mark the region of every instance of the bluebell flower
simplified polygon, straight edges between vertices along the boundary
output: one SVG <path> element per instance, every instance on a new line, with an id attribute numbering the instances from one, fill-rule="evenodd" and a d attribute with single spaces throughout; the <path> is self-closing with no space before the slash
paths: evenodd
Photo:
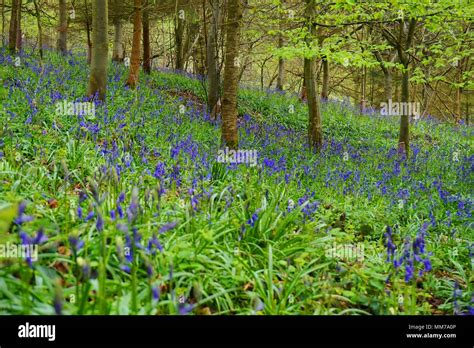
<path id="1" fill-rule="evenodd" d="M 158 179 L 165 175 L 166 172 L 164 163 L 160 162 L 158 162 L 155 168 L 154 175 L 154 177 Z"/>
<path id="2" fill-rule="evenodd" d="M 149 239 L 147 250 L 149 252 L 154 255 L 156 251 L 155 250 L 153 247 L 154 247 L 160 251 L 161 253 L 163 250 L 163 248 L 160 242 L 156 236 L 157 235 L 153 234 L 153 237 Z"/>
<path id="3" fill-rule="evenodd" d="M 68 239 L 71 246 L 71 248 L 74 254 L 75 254 L 82 249 L 84 245 L 84 241 L 75 236 L 69 236 L 69 238 Z"/>
<path id="4" fill-rule="evenodd" d="M 95 212 L 94 211 L 90 211 L 86 217 L 84 221 L 86 222 L 90 220 L 95 216 Z"/>
<path id="5" fill-rule="evenodd" d="M 62 298 L 60 293 L 59 290 L 55 296 L 54 301 L 54 308 L 56 315 L 61 315 L 62 313 L 62 309 L 63 307 Z"/>
<path id="6" fill-rule="evenodd" d="M 117 203 L 119 204 L 124 202 L 125 198 L 125 196 L 124 192 L 121 192 L 119 195 Z"/>
<path id="7" fill-rule="evenodd" d="M 164 225 L 160 228 L 159 233 L 164 233 L 173 229 L 177 226 L 178 222 L 172 222 Z"/>
<path id="8" fill-rule="evenodd" d="M 257 209 L 247 221 L 247 224 L 251 226 L 252 227 L 254 227 L 256 222 L 257 222 L 259 216 L 258 215 L 258 214 L 260 210 L 261 209 Z"/>
<path id="9" fill-rule="evenodd" d="M 120 269 L 125 272 L 130 274 L 131 273 L 131 269 L 129 265 L 120 265 Z"/>
<path id="10" fill-rule="evenodd" d="M 182 315 L 186 315 L 192 312 L 195 307 L 195 305 L 193 305 L 185 303 L 181 304 L 181 302 L 178 307 L 179 307 L 179 314 Z"/>
<path id="11" fill-rule="evenodd" d="M 392 228 L 389 226 L 387 226 L 386 231 L 384 235 L 386 240 L 387 250 L 387 257 L 386 261 L 388 262 L 395 261 L 395 257 L 396 247 L 394 243 L 393 242 Z"/>
<path id="12" fill-rule="evenodd" d="M 79 206 L 78 205 L 77 212 L 78 217 L 81 221 L 83 218 L 83 211 L 81 207 Z"/>
<path id="13" fill-rule="evenodd" d="M 157 285 L 156 285 L 152 287 L 152 297 L 154 301 L 158 301 L 160 298 L 160 287 Z"/>
<path id="14" fill-rule="evenodd" d="M 104 227 L 104 222 L 102 217 L 101 214 L 98 214 L 97 220 L 96 223 L 96 229 L 100 232 L 102 232 Z"/>
<path id="15" fill-rule="evenodd" d="M 19 204 L 17 216 L 14 220 L 14 223 L 20 226 L 24 224 L 33 220 L 33 218 L 34 217 L 23 214 L 25 213 L 27 203 L 24 201 L 23 201 Z"/>
<path id="16" fill-rule="evenodd" d="M 117 207 L 117 211 L 119 215 L 120 218 L 123 218 L 124 215 L 122 207 L 119 205 Z"/>

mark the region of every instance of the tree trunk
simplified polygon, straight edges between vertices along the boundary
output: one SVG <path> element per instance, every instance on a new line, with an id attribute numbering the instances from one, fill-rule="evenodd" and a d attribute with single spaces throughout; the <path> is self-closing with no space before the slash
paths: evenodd
<path id="1" fill-rule="evenodd" d="M 310 149 L 320 151 L 322 147 L 322 135 L 321 116 L 319 98 L 317 91 L 317 86 L 315 76 L 315 58 L 304 58 L 304 80 L 308 106 L 309 117 L 308 132 L 308 138 Z M 306 38 L 306 42 L 309 47 L 312 37 L 315 33 L 315 27 L 313 23 L 313 19 L 316 12 L 314 0 L 306 0 L 307 7 L 306 8 L 306 25 L 308 28 L 308 34 Z"/>
<path id="2" fill-rule="evenodd" d="M 92 18 L 93 36 L 92 56 L 90 78 L 89 82 L 88 95 L 91 96 L 98 94 L 98 98 L 103 101 L 105 101 L 107 76 L 108 50 L 108 10 L 107 1 L 101 0 L 93 0 Z"/>
<path id="3" fill-rule="evenodd" d="M 21 51 L 22 47 L 22 29 L 21 22 L 22 16 L 21 14 L 22 0 L 19 0 L 18 3 L 17 23 L 16 38 L 16 49 L 19 51 Z"/>
<path id="4" fill-rule="evenodd" d="M 123 53 L 122 38 L 122 22 L 121 20 L 118 16 L 114 18 L 114 40 L 113 49 L 112 60 L 116 62 L 120 62 L 122 61 L 124 57 Z"/>
<path id="5" fill-rule="evenodd" d="M 282 91 L 284 90 L 285 78 L 285 59 L 281 57 L 279 57 L 278 64 L 278 74 L 277 78 L 276 89 Z M 283 29 L 283 25 L 280 17 L 280 23 L 279 27 L 280 31 L 278 39 L 278 48 L 283 48 L 285 43 L 284 37 L 282 33 Z"/>
<path id="6" fill-rule="evenodd" d="M 184 9 L 180 9 L 176 14 L 175 21 L 175 50 L 176 58 L 175 69 L 180 71 L 184 69 L 184 42 L 185 20 L 185 16 Z"/>
<path id="7" fill-rule="evenodd" d="M 141 5 L 141 0 L 134 0 L 134 9 L 133 36 L 131 56 L 130 69 L 129 76 L 126 85 L 133 89 L 135 88 L 138 82 L 138 78 L 140 65 L 140 45 L 141 35 L 142 21 L 141 12 L 142 10 Z"/>
<path id="8" fill-rule="evenodd" d="M 365 65 L 362 69 L 361 86 L 360 108 L 360 113 L 365 113 L 366 107 L 366 88 L 367 82 L 366 84 L 367 79 L 366 76 L 367 76 L 366 72 L 366 68 Z"/>
<path id="9" fill-rule="evenodd" d="M 68 26 L 67 19 L 67 9 L 66 0 L 59 0 L 59 26 L 58 30 L 59 34 L 58 45 L 57 49 L 63 54 L 65 55 L 67 52 L 67 24 Z"/>
<path id="10" fill-rule="evenodd" d="M 390 68 L 388 68 L 383 70 L 384 76 L 384 87 L 385 101 L 383 102 L 387 102 L 392 99 L 392 73 Z"/>
<path id="11" fill-rule="evenodd" d="M 195 73 L 199 76 L 204 76 L 206 73 L 206 68 L 205 45 L 205 38 L 203 34 L 204 30 L 204 28 L 199 28 L 199 35 L 197 40 L 197 44 L 193 51 L 194 63 Z"/>
<path id="12" fill-rule="evenodd" d="M 209 112 L 211 112 L 211 117 L 216 119 L 217 113 L 216 106 L 219 99 L 219 88 L 220 90 L 219 81 L 218 59 L 217 40 L 218 31 L 219 13 L 219 0 L 211 0 L 212 12 L 212 17 L 209 30 L 207 50 L 208 80 L 208 102 Z"/>
<path id="13" fill-rule="evenodd" d="M 407 111 L 407 112 L 403 112 L 401 116 L 400 123 L 399 146 L 399 150 L 407 154 L 408 156 L 409 150 L 409 115 L 407 114 L 408 111 L 409 108 L 405 107 L 404 106 L 403 111 Z M 408 67 L 404 65 L 404 70 L 402 74 L 402 92 L 401 99 L 402 103 L 409 103 L 409 74 Z"/>
<path id="14" fill-rule="evenodd" d="M 18 14 L 19 0 L 12 0 L 11 14 L 9 32 L 9 44 L 8 46 L 10 53 L 14 54 L 16 51 L 17 36 L 18 22 Z"/>
<path id="15" fill-rule="evenodd" d="M 86 24 L 87 44 L 88 51 L 87 52 L 87 62 L 90 66 L 91 63 L 92 55 L 92 45 L 90 31 L 91 33 L 91 28 L 89 18 L 88 7 L 87 0 L 84 0 L 85 16 Z"/>
<path id="16" fill-rule="evenodd" d="M 322 60 L 323 73 L 322 84 L 321 98 L 324 100 L 328 100 L 329 90 L 329 63 L 327 59 L 327 57 L 323 57 Z"/>
<path id="17" fill-rule="evenodd" d="M 5 46 L 5 13 L 5 0 L 2 0 L 1 15 L 2 13 L 2 47 Z"/>
<path id="18" fill-rule="evenodd" d="M 151 72 L 151 56 L 150 41 L 149 24 L 149 20 L 148 9 L 145 8 L 143 11 L 143 69 L 146 74 L 150 74 Z M 145 3 L 145 7 L 149 4 Z"/>
<path id="19" fill-rule="evenodd" d="M 237 0 L 228 2 L 228 10 L 226 26 L 225 64 L 224 73 L 224 87 L 222 107 L 222 140 L 224 145 L 235 150 L 238 146 L 238 138 L 237 119 L 238 115 L 237 106 L 238 80 L 238 72 L 239 68 L 237 62 L 238 55 L 240 47 L 240 30 L 243 13 L 243 6 L 241 0 Z"/>
<path id="20" fill-rule="evenodd" d="M 455 115 L 456 124 L 460 124 L 460 123 L 462 119 L 462 114 L 461 110 L 462 110 L 461 106 L 462 100 L 462 87 L 457 87 L 456 90 L 456 117 Z M 459 64 L 458 68 L 457 69 L 457 83 L 461 84 L 462 82 L 462 64 Z"/>
<path id="21" fill-rule="evenodd" d="M 35 14 L 37 22 L 38 34 L 38 38 L 39 52 L 41 60 L 43 59 L 43 43 L 42 36 L 43 36 L 42 32 L 42 28 L 41 21 L 40 12 L 38 4 L 38 0 L 34 0 Z"/>
<path id="22" fill-rule="evenodd" d="M 305 85 L 305 90 L 307 98 L 308 107 L 309 115 L 309 120 L 308 137 L 310 148 L 314 149 L 319 151 L 322 146 L 322 135 L 321 120 L 320 107 L 317 92 L 317 88 L 315 76 L 314 65 L 315 65 L 314 58 L 309 59 L 305 57 L 304 63 Z"/>

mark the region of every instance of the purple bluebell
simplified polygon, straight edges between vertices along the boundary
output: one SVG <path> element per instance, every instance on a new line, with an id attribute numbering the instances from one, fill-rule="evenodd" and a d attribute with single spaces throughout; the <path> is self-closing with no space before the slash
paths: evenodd
<path id="1" fill-rule="evenodd" d="M 159 229 L 159 234 L 164 233 L 173 229 L 177 226 L 178 222 L 174 221 L 176 222 L 171 222 L 164 225 Z"/>

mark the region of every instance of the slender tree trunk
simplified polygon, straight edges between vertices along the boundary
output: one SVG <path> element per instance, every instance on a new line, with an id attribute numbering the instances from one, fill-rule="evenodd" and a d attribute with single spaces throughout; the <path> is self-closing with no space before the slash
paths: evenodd
<path id="1" fill-rule="evenodd" d="M 108 10 L 107 1 L 101 0 L 93 0 L 92 16 L 93 38 L 92 56 L 90 78 L 89 82 L 88 95 L 93 96 L 97 93 L 100 100 L 104 101 L 106 94 L 107 71 L 108 57 Z"/>
<path id="2" fill-rule="evenodd" d="M 285 59 L 281 58 L 279 58 L 278 65 L 278 73 L 277 80 L 276 89 L 282 91 L 284 90 L 285 78 Z"/>
<path id="3" fill-rule="evenodd" d="M 400 100 L 400 85 L 399 80 L 400 82 L 398 70 L 396 70 L 395 73 L 395 88 L 394 95 L 393 95 L 395 100 Z"/>
<path id="4" fill-rule="evenodd" d="M 151 73 L 151 54 L 150 43 L 149 22 L 149 18 L 148 9 L 145 8 L 143 11 L 143 67 L 144 71 L 147 75 Z M 149 4 L 145 3 L 145 7 Z"/>
<path id="5" fill-rule="evenodd" d="M 460 123 L 462 119 L 462 110 L 461 106 L 462 100 L 462 87 L 457 87 L 456 90 L 456 124 Z M 462 83 L 462 65 L 461 63 L 457 69 L 457 81 L 459 84 Z"/>
<path id="6" fill-rule="evenodd" d="M 320 151 L 322 147 L 322 133 L 321 116 L 319 98 L 317 91 L 317 85 L 315 75 L 315 58 L 304 58 L 304 75 L 305 89 L 307 97 L 309 117 L 308 136 L 309 145 L 312 150 Z M 312 37 L 315 33 L 315 27 L 313 23 L 313 19 L 316 13 L 315 2 L 314 0 L 306 0 L 307 7 L 306 8 L 306 25 L 308 28 L 308 34 L 306 40 L 308 47 L 312 39 Z"/>
<path id="7" fill-rule="evenodd" d="M 16 51 L 17 36 L 18 20 L 18 14 L 19 0 L 12 0 L 11 14 L 9 32 L 9 44 L 8 46 L 10 53 L 14 54 Z"/>
<path id="8" fill-rule="evenodd" d="M 67 7 L 66 0 L 59 0 L 59 26 L 58 30 L 59 34 L 58 45 L 57 49 L 63 54 L 65 55 L 67 52 L 67 25 L 68 27 L 67 18 Z"/>
<path id="9" fill-rule="evenodd" d="M 211 0 L 212 12 L 212 17 L 209 30 L 207 50 L 208 80 L 208 106 L 212 118 L 216 118 L 217 110 L 217 105 L 219 98 L 219 82 L 220 82 L 218 66 L 218 61 L 217 38 L 218 34 L 219 12 L 219 0 Z"/>
<path id="10" fill-rule="evenodd" d="M 175 70 L 184 70 L 184 42 L 185 20 L 185 14 L 184 9 L 180 9 L 176 14 L 175 21 L 175 51 L 176 57 Z"/>
<path id="11" fill-rule="evenodd" d="M 400 150 L 408 155 L 409 151 L 409 121 L 408 108 L 404 107 L 402 111 L 407 111 L 402 113 L 400 121 L 399 147 Z M 401 99 L 402 103 L 409 103 L 409 74 L 408 67 L 409 66 L 405 65 L 405 69 L 402 74 L 402 94 Z"/>
<path id="12" fill-rule="evenodd" d="M 278 73 L 277 78 L 276 89 L 282 91 L 284 90 L 285 78 L 285 59 L 281 57 L 279 57 L 278 64 Z M 279 24 L 279 30 L 280 30 L 278 38 L 278 48 L 283 48 L 285 44 L 285 39 L 283 33 L 284 27 L 283 23 L 284 17 L 283 11 L 281 11 L 281 12 Z M 286 2 L 286 0 L 282 0 L 284 1 L 281 1 L 280 10 L 282 9 L 282 7 Z"/>
<path id="13" fill-rule="evenodd" d="M 193 51 L 194 63 L 195 73 L 199 76 L 204 76 L 206 73 L 206 68 L 205 45 L 205 38 L 203 34 L 205 29 L 201 27 L 200 29 L 199 27 L 199 36 L 197 40 L 197 44 Z"/>
<path id="14" fill-rule="evenodd" d="M 2 5 L 1 9 L 2 17 L 2 47 L 5 46 L 5 13 L 5 0 L 2 0 Z"/>
<path id="15" fill-rule="evenodd" d="M 366 68 L 365 65 L 362 69 L 361 86 L 360 108 L 360 112 L 365 114 L 366 106 L 366 97 L 367 99 L 366 92 L 366 84 L 367 86 L 366 80 L 367 82 L 366 73 Z"/>
<path id="16" fill-rule="evenodd" d="M 22 0 L 18 0 L 18 7 L 17 22 L 16 41 L 16 49 L 19 51 L 21 51 L 22 47 L 22 26 L 21 22 L 22 18 L 21 10 L 22 6 Z"/>
<path id="17" fill-rule="evenodd" d="M 89 19 L 88 7 L 87 0 L 84 0 L 85 15 L 86 21 L 86 25 L 87 45 L 87 49 L 88 47 L 87 56 L 87 62 L 90 66 L 91 62 L 92 56 L 92 51 L 91 32 L 91 27 Z"/>
<path id="18" fill-rule="evenodd" d="M 114 40 L 113 51 L 112 60 L 116 62 L 120 62 L 123 60 L 123 56 L 122 35 L 122 23 L 121 19 L 117 16 L 116 16 L 113 21 L 114 27 Z"/>
<path id="19" fill-rule="evenodd" d="M 392 99 L 392 73 L 390 68 L 388 68 L 383 70 L 384 76 L 384 86 L 385 102 L 387 102 Z"/>
<path id="20" fill-rule="evenodd" d="M 225 64 L 224 73 L 224 87 L 222 107 L 222 140 L 224 145 L 235 150 L 238 146 L 238 138 L 237 119 L 238 115 L 237 106 L 238 80 L 238 55 L 240 47 L 240 30 L 243 13 L 243 5 L 241 0 L 237 0 L 228 2 L 228 10 L 226 26 Z"/>
<path id="21" fill-rule="evenodd" d="M 38 4 L 38 0 L 34 0 L 35 14 L 37 22 L 38 36 L 39 53 L 40 55 L 41 61 L 43 58 L 43 42 L 42 38 L 43 38 L 41 21 L 39 5 Z"/>
<path id="22" fill-rule="evenodd" d="M 327 100 L 329 95 L 329 63 L 327 59 L 327 57 L 323 57 L 322 60 L 323 73 L 322 84 L 321 98 L 324 100 Z"/>
<path id="23" fill-rule="evenodd" d="M 133 36 L 131 57 L 130 70 L 128 79 L 126 85 L 133 89 L 135 88 L 138 82 L 139 71 L 140 65 L 140 42 L 141 38 L 142 18 L 141 11 L 142 13 L 142 5 L 141 0 L 134 0 L 134 9 Z"/>
<path id="24" fill-rule="evenodd" d="M 276 89 L 282 91 L 284 90 L 285 78 L 285 59 L 281 57 L 279 57 L 278 62 L 278 74 L 277 78 Z M 279 26 L 280 32 L 278 38 L 278 48 L 283 48 L 285 44 L 285 40 L 282 32 L 284 28 L 283 27 L 282 18 L 280 18 L 280 22 Z"/>

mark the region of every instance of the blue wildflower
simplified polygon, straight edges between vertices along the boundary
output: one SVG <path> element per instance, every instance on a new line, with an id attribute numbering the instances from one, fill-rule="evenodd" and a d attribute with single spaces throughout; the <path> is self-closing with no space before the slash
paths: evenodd
<path id="1" fill-rule="evenodd" d="M 164 233 L 173 229 L 177 226 L 178 222 L 172 222 L 164 225 L 160 228 L 159 233 Z"/>

